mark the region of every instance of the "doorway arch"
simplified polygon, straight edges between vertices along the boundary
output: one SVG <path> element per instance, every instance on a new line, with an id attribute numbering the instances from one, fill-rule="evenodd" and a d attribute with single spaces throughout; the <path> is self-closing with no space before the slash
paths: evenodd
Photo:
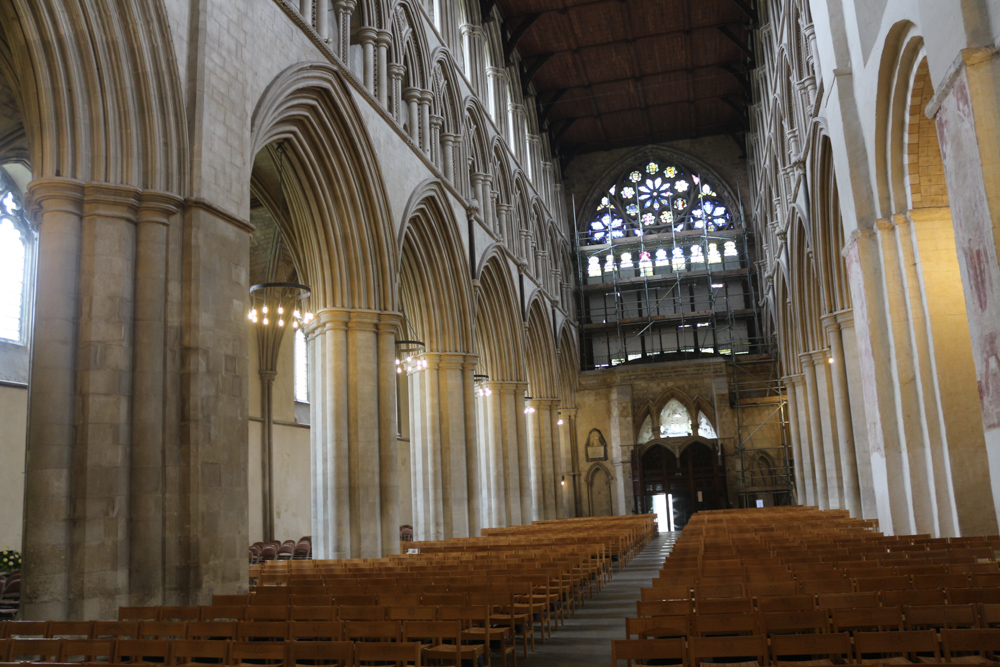
<path id="1" fill-rule="evenodd" d="M 711 442 L 699 437 L 692 437 L 681 440 L 655 440 L 636 450 L 636 455 L 633 459 L 633 470 L 635 509 L 639 514 L 653 512 L 653 497 L 664 493 L 672 496 L 675 528 L 682 529 L 693 513 L 700 510 L 719 509 L 727 506 L 725 472 L 719 460 L 717 449 Z"/>

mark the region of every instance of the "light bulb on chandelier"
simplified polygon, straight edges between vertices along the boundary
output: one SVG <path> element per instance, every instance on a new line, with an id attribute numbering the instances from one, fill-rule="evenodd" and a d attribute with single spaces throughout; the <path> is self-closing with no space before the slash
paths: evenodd
<path id="1" fill-rule="evenodd" d="M 275 310 L 278 316 L 276 322 L 277 326 L 283 328 L 286 323 L 285 309 L 292 308 L 292 315 L 290 321 L 293 328 L 297 329 L 310 323 L 315 318 L 311 312 L 303 312 L 296 306 L 299 302 L 310 296 L 310 288 L 304 284 L 285 282 L 270 282 L 254 285 L 250 290 L 251 305 L 248 315 L 248 320 L 253 323 L 264 326 L 270 326 L 272 321 L 267 315 Z"/>

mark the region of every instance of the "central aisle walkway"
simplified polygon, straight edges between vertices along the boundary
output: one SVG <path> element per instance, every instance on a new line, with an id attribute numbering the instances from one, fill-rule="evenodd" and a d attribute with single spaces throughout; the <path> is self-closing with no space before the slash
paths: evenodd
<path id="1" fill-rule="evenodd" d="M 625 639 L 625 618 L 635 616 L 641 588 L 649 587 L 680 533 L 663 533 L 648 545 L 622 572 L 615 572 L 613 580 L 561 627 L 543 645 L 536 640 L 536 651 L 530 653 L 526 661 L 518 655 L 518 664 L 524 667 L 564 667 L 593 664 L 607 667 L 611 659 L 611 639 Z"/>

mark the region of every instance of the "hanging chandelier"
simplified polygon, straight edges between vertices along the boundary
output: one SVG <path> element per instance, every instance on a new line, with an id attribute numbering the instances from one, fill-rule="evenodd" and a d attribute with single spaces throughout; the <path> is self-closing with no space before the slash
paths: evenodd
<path id="1" fill-rule="evenodd" d="M 493 393 L 491 388 L 486 384 L 489 380 L 489 376 L 485 374 L 474 374 L 473 377 L 475 389 L 475 394 L 479 397 L 485 397 L 489 396 Z"/>
<path id="2" fill-rule="evenodd" d="M 314 316 L 302 307 L 303 301 L 311 295 L 311 287 L 300 283 L 275 281 L 282 263 L 282 242 L 281 229 L 286 207 L 284 192 L 284 158 L 286 150 L 284 142 L 275 147 L 279 157 L 278 164 L 279 200 L 275 231 L 268 263 L 266 277 L 272 280 L 254 285 L 249 289 L 250 305 L 248 313 L 248 320 L 257 326 L 282 328 L 288 325 L 295 329 L 305 326 L 313 320 Z"/>
<path id="3" fill-rule="evenodd" d="M 397 356 L 395 360 L 397 374 L 416 372 L 427 368 L 428 364 L 427 360 L 420 358 L 424 351 L 424 343 L 416 340 L 400 340 L 396 342 L 396 352 Z"/>
<path id="4" fill-rule="evenodd" d="M 311 322 L 314 316 L 300 307 L 300 302 L 310 296 L 310 287 L 298 283 L 284 282 L 268 282 L 251 286 L 250 291 L 251 304 L 247 319 L 261 326 L 272 326 L 283 327 L 287 324 L 296 329 Z"/>
<path id="5" fill-rule="evenodd" d="M 525 415 L 533 414 L 536 412 L 536 408 L 527 404 L 523 411 Z M 525 395 L 525 402 L 533 400 L 531 396 Z"/>

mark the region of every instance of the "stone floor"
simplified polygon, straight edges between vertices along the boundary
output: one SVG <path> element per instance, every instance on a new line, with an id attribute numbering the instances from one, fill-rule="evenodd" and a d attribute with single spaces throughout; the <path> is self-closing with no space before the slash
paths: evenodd
<path id="1" fill-rule="evenodd" d="M 625 639 L 625 617 L 635 616 L 641 588 L 650 586 L 680 533 L 663 533 L 652 542 L 620 573 L 616 571 L 611 582 L 562 626 L 543 644 L 536 642 L 536 651 L 530 653 L 526 660 L 518 656 L 518 667 L 565 667 L 583 665 L 599 665 L 607 667 L 611 659 L 611 639 Z"/>

